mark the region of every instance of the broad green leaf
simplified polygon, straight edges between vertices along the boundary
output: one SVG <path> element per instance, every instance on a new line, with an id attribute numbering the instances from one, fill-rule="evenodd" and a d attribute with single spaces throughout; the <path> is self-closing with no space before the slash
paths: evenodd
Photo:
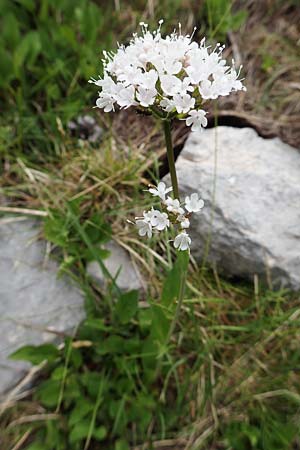
<path id="1" fill-rule="evenodd" d="M 189 260 L 189 255 L 188 251 L 182 251 L 177 253 L 177 258 L 172 269 L 169 272 L 166 279 L 164 284 L 162 293 L 161 302 L 166 308 L 173 304 L 175 307 L 175 300 L 178 298 L 182 275 L 187 271 Z"/>
<path id="2" fill-rule="evenodd" d="M 34 442 L 24 449 L 25 450 L 45 450 L 45 444 L 40 443 L 38 442 Z"/>
<path id="3" fill-rule="evenodd" d="M 10 359 L 19 360 L 23 360 L 28 361 L 35 365 L 37 365 L 46 360 L 49 362 L 55 361 L 59 356 L 59 351 L 55 345 L 49 344 L 42 344 L 44 345 L 36 346 L 28 345 L 21 348 L 16 351 L 10 355 Z"/>
<path id="4" fill-rule="evenodd" d="M 105 324 L 104 319 L 94 318 L 87 318 L 82 325 L 84 327 L 90 328 L 103 331 L 108 331 L 112 328 L 106 325 Z"/>
<path id="5" fill-rule="evenodd" d="M 70 415 L 68 423 L 69 423 L 69 427 L 74 425 L 80 421 L 90 413 L 93 411 L 94 407 L 94 403 L 91 402 L 91 401 L 84 398 L 79 398 L 77 401 L 75 406 Z"/>
<path id="6" fill-rule="evenodd" d="M 115 444 L 115 449 L 113 450 L 130 450 L 130 446 L 129 446 L 128 442 L 123 439 L 118 439 L 120 440 L 117 440 Z"/>
<path id="7" fill-rule="evenodd" d="M 3 86 L 7 84 L 14 76 L 14 71 L 12 59 L 10 55 L 5 49 L 0 47 L 0 86 Z"/>
<path id="8" fill-rule="evenodd" d="M 74 444 L 79 441 L 86 439 L 89 434 L 90 431 L 91 421 L 87 419 L 85 419 L 75 425 L 75 426 L 70 433 L 69 438 L 69 440 L 70 444 Z M 101 426 L 93 430 L 92 435 L 93 438 L 99 441 L 103 440 L 106 436 L 107 435 L 107 431 L 105 427 Z"/>
<path id="9" fill-rule="evenodd" d="M 97 396 L 99 392 L 99 387 L 100 383 L 103 383 L 103 390 L 107 389 L 107 385 L 102 381 L 102 374 L 98 372 L 92 371 L 88 371 L 83 373 L 80 377 L 80 381 L 81 383 L 85 388 L 88 392 L 89 396 L 90 396 L 94 399 L 98 397 Z"/>
<path id="10" fill-rule="evenodd" d="M 64 247 L 68 244 L 69 230 L 69 226 L 67 222 L 65 217 L 57 213 L 53 213 L 47 217 L 44 222 L 44 230 L 45 238 L 49 241 L 59 246 Z"/>
<path id="11" fill-rule="evenodd" d="M 111 335 L 106 339 L 100 342 L 99 343 L 98 347 L 96 349 L 96 353 L 102 355 L 118 353 L 123 353 L 125 339 L 120 336 L 116 335 Z"/>
<path id="12" fill-rule="evenodd" d="M 20 39 L 20 36 L 19 23 L 15 15 L 11 13 L 7 13 L 5 19 L 3 22 L 2 37 L 6 42 L 9 48 L 13 50 L 18 43 Z"/>
<path id="13" fill-rule="evenodd" d="M 121 323 L 124 324 L 128 323 L 134 316 L 136 314 L 138 307 L 138 292 L 137 290 L 133 290 L 129 292 L 124 294 L 120 294 L 118 301 L 116 305 L 116 314 Z"/>
<path id="14" fill-rule="evenodd" d="M 69 435 L 69 443 L 71 444 L 75 444 L 75 443 L 84 439 L 88 436 L 89 431 L 90 427 L 90 420 L 84 419 L 86 420 L 82 420 L 74 426 Z"/>
<path id="15" fill-rule="evenodd" d="M 97 440 L 98 441 L 102 441 L 107 435 L 107 431 L 105 427 L 103 426 L 97 427 L 99 428 L 94 429 L 92 434 L 93 438 Z"/>
<path id="16" fill-rule="evenodd" d="M 50 380 L 52 379 L 42 382 L 38 387 L 36 393 L 36 395 L 38 399 L 44 406 L 49 407 L 56 407 L 58 403 L 58 401 L 61 389 L 61 381 L 59 380 Z"/>
<path id="17" fill-rule="evenodd" d="M 151 335 L 153 337 L 154 341 L 158 342 L 160 345 L 164 345 L 167 339 L 170 327 L 171 319 L 168 318 L 165 313 L 161 306 L 159 304 L 155 305 L 151 305 L 153 320 L 152 318 Z"/>

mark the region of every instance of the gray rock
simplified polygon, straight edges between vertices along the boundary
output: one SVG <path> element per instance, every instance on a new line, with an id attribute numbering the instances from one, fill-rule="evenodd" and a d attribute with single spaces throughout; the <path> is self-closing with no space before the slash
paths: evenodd
<path id="1" fill-rule="evenodd" d="M 141 275 L 137 267 L 132 262 L 128 253 L 119 245 L 113 241 L 112 241 L 105 245 L 105 248 L 110 251 L 110 255 L 103 261 L 106 268 L 113 277 L 117 276 L 116 280 L 117 286 L 123 291 L 127 291 L 135 289 L 141 290 L 144 289 L 144 283 Z M 92 261 L 87 266 L 87 273 L 97 281 L 102 287 L 105 286 L 106 279 L 99 265 L 96 261 Z"/>
<path id="2" fill-rule="evenodd" d="M 35 221 L 12 218 L 1 218 L 0 223 L 0 332 L 1 336 L 0 345 L 0 394 L 8 390 L 21 379 L 30 365 L 24 362 L 12 361 L 6 357 L 22 346 L 32 344 L 40 344 L 57 340 L 60 332 L 69 332 L 75 329 L 84 317 L 83 296 L 79 290 L 65 277 L 57 277 L 58 266 L 56 262 L 47 258 L 46 243 L 38 239 L 39 227 Z"/>
<path id="3" fill-rule="evenodd" d="M 182 197 L 193 192 L 199 192 L 205 201 L 205 207 L 200 214 L 194 214 L 191 220 L 190 234 L 193 239 L 193 255 L 200 260 L 203 256 L 206 242 L 210 239 L 209 261 L 216 264 L 218 270 L 226 275 L 244 277 L 253 280 L 254 274 L 276 288 L 285 287 L 300 290 L 300 152 L 277 139 L 264 140 L 253 129 L 247 128 L 218 127 L 217 129 L 208 129 L 200 133 L 191 133 L 176 163 L 181 193 Z M 213 201 L 214 183 L 214 171 L 215 145 L 217 149 L 217 172 L 215 190 L 215 202 Z"/>

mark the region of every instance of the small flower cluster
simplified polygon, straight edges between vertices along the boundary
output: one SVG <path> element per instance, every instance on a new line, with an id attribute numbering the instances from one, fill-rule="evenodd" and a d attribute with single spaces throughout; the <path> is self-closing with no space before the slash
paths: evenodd
<path id="1" fill-rule="evenodd" d="M 190 225 L 190 217 L 193 212 L 198 212 L 204 207 L 204 202 L 197 193 L 193 193 L 191 196 L 187 196 L 183 205 L 181 205 L 179 199 L 174 199 L 166 195 L 173 190 L 171 187 L 167 188 L 164 182 L 160 182 L 157 187 L 150 187 L 148 191 L 154 196 L 160 197 L 162 207 L 162 211 L 152 208 L 148 211 L 144 211 L 142 217 L 136 217 L 135 222 L 140 236 L 152 237 L 153 232 L 159 232 L 168 228 L 171 224 L 178 225 L 181 230 L 174 240 L 174 246 L 176 249 L 184 251 L 189 249 L 191 243 L 191 239 L 186 231 Z"/>
<path id="2" fill-rule="evenodd" d="M 121 109 L 135 106 L 149 110 L 161 117 L 185 119 L 187 125 L 192 127 L 193 131 L 200 130 L 207 125 L 206 112 L 200 108 L 203 101 L 228 95 L 233 91 L 246 90 L 239 78 L 241 68 L 237 71 L 234 65 L 228 66 L 222 56 L 223 46 L 218 45 L 213 49 L 205 45 L 205 37 L 199 44 L 192 41 L 192 36 L 183 36 L 179 27 L 179 34 L 175 31 L 170 35 L 163 38 L 160 31 L 161 21 L 158 29 L 153 32 L 149 32 L 147 24 L 141 23 L 142 35 L 134 34 L 128 46 L 121 45 L 115 54 L 104 52 L 104 77 L 97 80 L 92 79 L 88 81 L 100 87 L 99 97 L 96 102 L 96 106 L 107 112 L 114 111 L 117 104 Z"/>

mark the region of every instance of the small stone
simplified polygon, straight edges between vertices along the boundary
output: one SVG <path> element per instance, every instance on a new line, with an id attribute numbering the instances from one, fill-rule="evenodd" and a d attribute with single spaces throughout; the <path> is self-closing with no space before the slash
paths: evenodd
<path id="1" fill-rule="evenodd" d="M 38 345 L 59 340 L 59 333 L 68 333 L 73 332 L 84 318 L 84 296 L 68 277 L 58 277 L 58 264 L 51 259 L 47 259 L 46 242 L 38 239 L 39 230 L 39 223 L 27 219 L 6 217 L 0 219 L 0 332 L 1 336 L 0 345 L 0 395 L 16 384 L 25 374 L 31 364 L 21 361 L 10 360 L 8 356 L 19 348 L 25 345 Z"/>
<path id="2" fill-rule="evenodd" d="M 200 214 L 193 214 L 189 232 L 192 238 L 192 253 L 200 262 L 205 254 L 206 242 L 210 240 L 208 261 L 214 264 L 225 275 L 249 278 L 252 282 L 255 274 L 270 287 L 279 288 L 283 287 L 300 290 L 300 153 L 294 148 L 277 139 L 263 139 L 251 128 L 237 128 L 221 126 L 212 129 L 191 133 L 176 163 L 181 198 L 197 191 L 206 203 Z M 216 179 L 215 176 L 215 154 L 217 162 Z M 216 190 L 214 200 L 214 185 Z"/>
<path id="3" fill-rule="evenodd" d="M 132 262 L 128 253 L 119 245 L 113 241 L 112 241 L 105 245 L 105 249 L 109 250 L 110 254 L 103 262 L 106 268 L 113 277 L 117 276 L 116 283 L 122 291 L 128 291 L 136 289 L 139 290 L 144 290 L 144 283 L 141 275 L 137 267 Z M 106 281 L 107 281 L 97 261 L 92 261 L 87 266 L 87 273 L 102 286 L 105 286 Z"/>
<path id="4" fill-rule="evenodd" d="M 85 115 L 83 116 L 78 116 L 77 119 L 68 122 L 67 126 L 73 135 L 78 137 L 83 140 L 87 140 L 94 143 L 101 141 L 103 130 L 99 125 L 98 126 L 93 116 Z"/>

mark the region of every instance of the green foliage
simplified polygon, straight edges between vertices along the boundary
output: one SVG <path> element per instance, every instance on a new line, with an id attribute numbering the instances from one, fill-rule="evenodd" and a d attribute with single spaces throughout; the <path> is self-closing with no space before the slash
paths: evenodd
<path id="1" fill-rule="evenodd" d="M 57 133 L 56 114 L 64 122 L 79 112 L 87 104 L 91 104 L 93 92 L 87 88 L 87 80 L 96 72 L 101 70 L 100 65 L 96 63 L 104 48 L 109 49 L 113 44 L 112 26 L 115 22 L 112 3 L 103 8 L 96 3 L 83 0 L 58 0 L 24 1 L 1 0 L 0 5 L 0 84 L 2 108 L 9 110 L 9 117 L 12 124 L 17 112 L 19 117 L 16 133 L 23 139 L 23 144 L 32 145 L 40 137 L 48 148 L 51 143 L 46 141 L 50 133 Z"/>
<path id="2" fill-rule="evenodd" d="M 206 6 L 206 10 L 207 18 L 209 26 L 209 34 L 211 39 L 214 38 L 218 40 L 225 41 L 227 32 L 230 31 L 237 31 L 245 22 L 247 18 L 247 11 L 242 9 L 235 13 L 233 13 L 232 8 L 233 4 L 233 0 L 207 0 L 205 4 Z"/>
<path id="3" fill-rule="evenodd" d="M 28 361 L 36 365 L 46 360 L 49 362 L 53 362 L 60 355 L 57 349 L 54 345 L 48 344 L 42 344 L 44 345 L 36 346 L 28 345 L 21 348 L 16 351 L 12 354 L 10 356 L 11 359 Z"/>
<path id="4" fill-rule="evenodd" d="M 180 287 L 182 274 L 186 272 L 189 260 L 189 255 L 187 251 L 183 252 L 178 252 L 177 258 L 173 267 L 168 274 L 164 283 L 162 292 L 161 303 L 166 307 L 174 305 L 175 298 L 177 299 Z"/>
<path id="5" fill-rule="evenodd" d="M 138 298 L 139 292 L 137 291 L 131 291 L 120 296 L 116 305 L 115 310 L 116 315 L 122 324 L 125 324 L 129 322 L 136 313 L 138 308 Z"/>
<path id="6" fill-rule="evenodd" d="M 288 450 L 292 448 L 292 443 L 297 435 L 298 431 L 296 424 L 294 424 L 287 420 L 285 414 L 280 414 L 259 408 L 256 408 L 252 413 L 251 422 L 242 422 L 232 421 L 226 428 L 224 432 L 226 443 L 236 450 L 246 450 L 250 449 L 257 450 Z"/>
<path id="7" fill-rule="evenodd" d="M 47 240 L 60 247 L 64 250 L 65 257 L 60 270 L 65 270 L 78 261 L 84 261 L 97 260 L 103 268 L 102 259 L 106 258 L 110 253 L 100 246 L 109 241 L 111 237 L 111 230 L 109 225 L 104 220 L 103 216 L 99 213 L 95 213 L 85 220 L 80 222 L 80 201 L 71 201 L 66 206 L 66 211 L 54 210 L 50 211 L 49 216 L 45 218 L 44 227 L 44 233 Z"/>
<path id="8" fill-rule="evenodd" d="M 153 379 L 153 368 L 158 367 L 157 346 L 154 352 L 145 354 L 145 342 L 161 336 L 152 332 L 154 322 L 161 321 L 160 310 L 153 305 L 147 309 L 150 319 L 147 326 L 140 326 L 137 307 L 138 303 L 137 290 L 118 296 L 115 313 L 115 320 L 107 326 L 102 317 L 88 317 L 82 324 L 78 332 L 77 341 L 66 340 L 64 349 L 59 351 L 53 346 L 45 346 L 25 348 L 15 353 L 14 358 L 26 359 L 35 363 L 47 358 L 52 364 L 48 366 L 47 375 L 39 384 L 34 395 L 36 400 L 50 412 L 59 412 L 60 418 L 37 425 L 34 440 L 28 448 L 39 448 L 40 442 L 44 441 L 44 450 L 71 448 L 77 450 L 85 448 L 98 448 L 97 443 L 102 442 L 106 449 L 129 449 L 131 442 L 131 430 L 134 425 L 137 440 L 142 441 L 151 422 L 155 423 L 156 434 L 164 436 L 158 420 L 160 416 L 164 418 L 164 427 L 170 430 L 174 427 L 174 407 L 180 415 L 186 406 L 181 402 L 172 406 L 159 401 L 160 383 Z M 171 368 L 170 364 L 165 361 L 161 374 L 162 380 Z M 79 345 L 89 341 L 89 346 Z M 169 320 L 166 324 L 167 332 Z"/>

